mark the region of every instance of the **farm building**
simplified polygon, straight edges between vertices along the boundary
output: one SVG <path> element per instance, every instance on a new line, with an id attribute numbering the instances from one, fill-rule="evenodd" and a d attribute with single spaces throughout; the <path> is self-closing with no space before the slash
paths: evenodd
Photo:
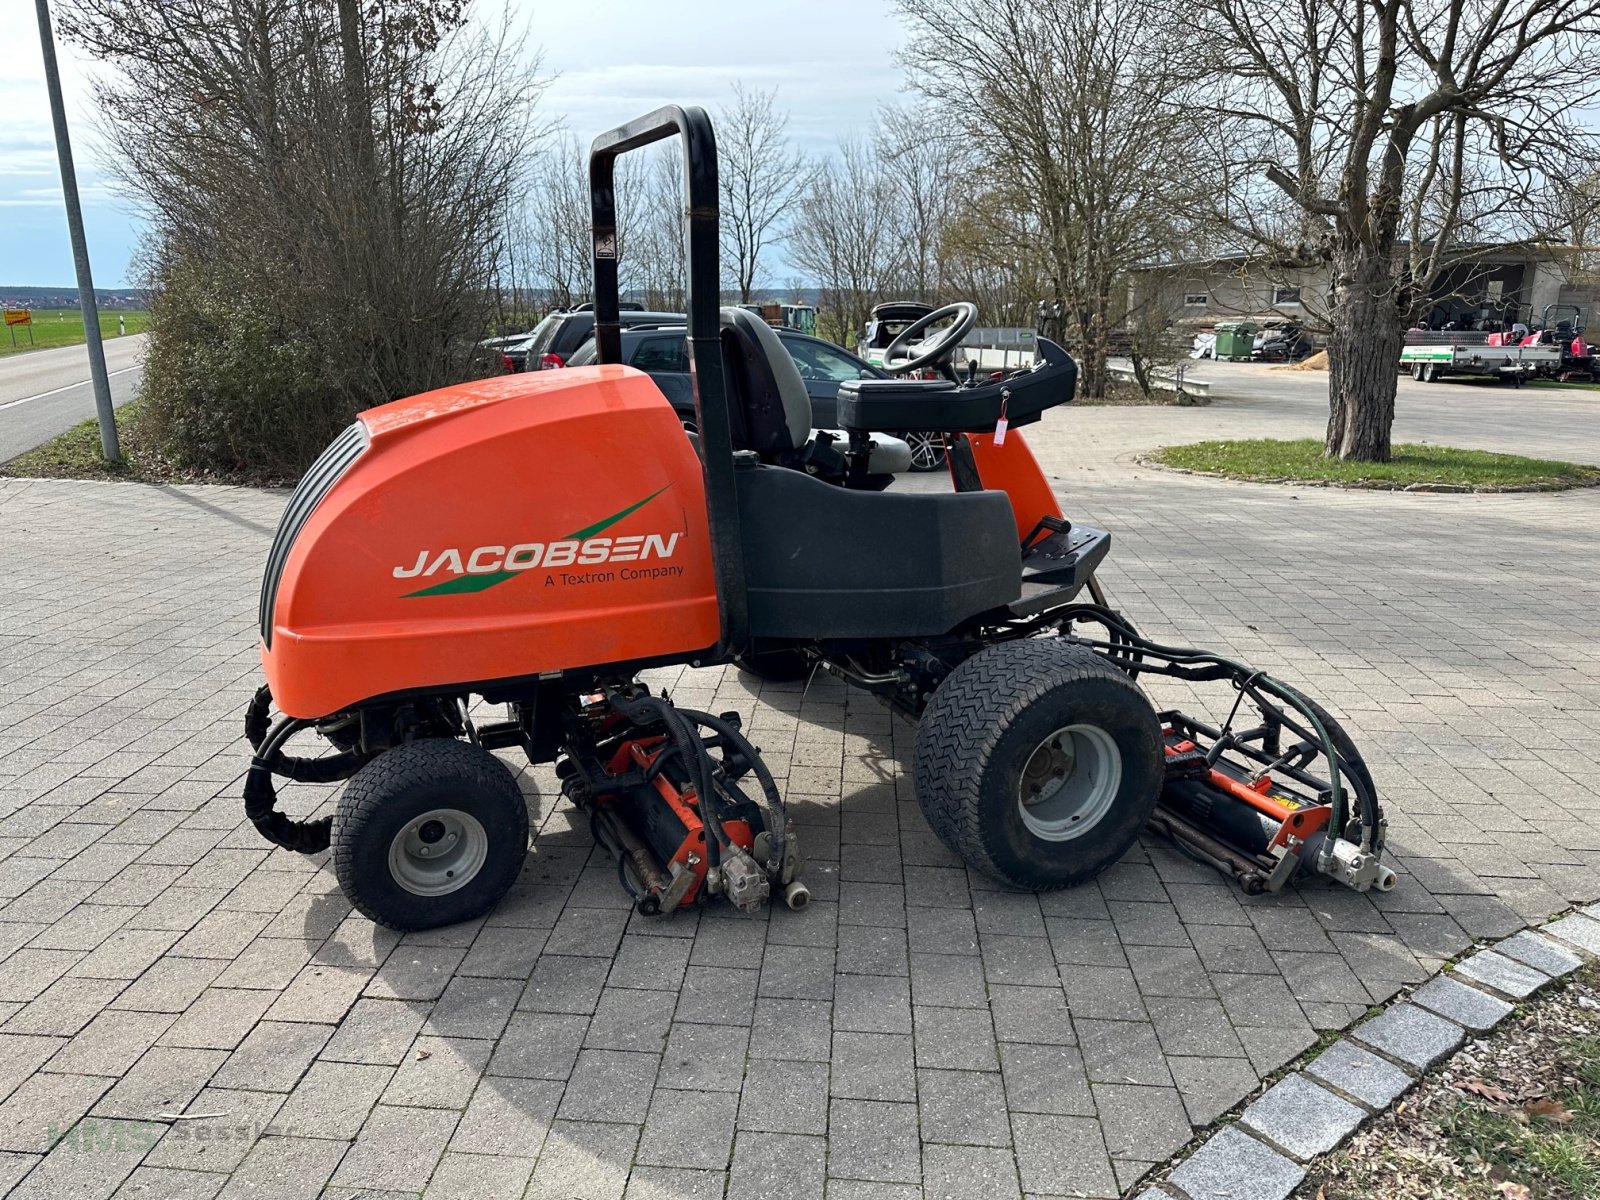
<path id="1" fill-rule="evenodd" d="M 1291 321 L 1314 331 L 1324 325 L 1329 305 L 1331 270 L 1326 266 L 1284 267 L 1263 256 L 1240 253 L 1209 259 L 1156 265 L 1137 271 L 1131 284 L 1130 310 L 1137 312 L 1157 311 L 1177 327 L 1199 331 L 1225 320 Z M 1535 325 L 1548 305 L 1576 305 L 1600 323 L 1600 275 L 1593 256 L 1568 246 L 1515 244 L 1462 248 L 1451 256 L 1459 260 L 1434 283 L 1421 319 L 1431 328 L 1441 328 L 1449 321 L 1462 328 L 1508 325 L 1518 320 Z"/>

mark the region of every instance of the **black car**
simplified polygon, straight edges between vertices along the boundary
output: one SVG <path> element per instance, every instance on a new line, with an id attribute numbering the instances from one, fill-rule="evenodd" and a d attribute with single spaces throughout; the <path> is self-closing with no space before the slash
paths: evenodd
<path id="1" fill-rule="evenodd" d="M 593 339 L 594 315 L 591 305 L 583 305 L 576 309 L 554 312 L 544 318 L 522 341 L 501 347 L 501 353 L 507 361 L 507 370 L 535 370 L 566 366 L 575 352 Z M 686 320 L 684 314 L 646 311 L 636 308 L 626 308 L 619 314 L 623 328 L 646 325 L 681 324 Z"/>
<path id="2" fill-rule="evenodd" d="M 891 378 L 887 373 L 830 342 L 781 327 L 774 331 L 793 359 L 810 396 L 814 423 L 819 428 L 837 427 L 837 395 L 840 384 L 849 380 Z M 682 326 L 623 330 L 622 362 L 651 374 L 667 399 L 687 419 L 693 418 L 693 395 L 690 381 L 687 343 Z M 936 434 L 896 433 L 911 449 L 913 471 L 928 471 L 942 467 L 946 458 L 942 441 Z M 595 350 L 592 338 L 569 359 L 568 366 L 586 365 L 595 362 Z"/>

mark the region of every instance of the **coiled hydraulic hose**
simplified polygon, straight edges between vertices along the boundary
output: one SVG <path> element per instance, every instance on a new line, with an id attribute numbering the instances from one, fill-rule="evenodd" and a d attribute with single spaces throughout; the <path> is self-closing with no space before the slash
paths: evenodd
<path id="1" fill-rule="evenodd" d="M 787 818 L 780 792 L 772 775 L 756 749 L 730 721 L 698 710 L 682 709 L 683 717 L 699 726 L 710 729 L 723 740 L 724 745 L 744 760 L 755 775 L 763 797 L 763 807 L 766 811 L 769 837 L 768 874 L 777 875 L 782 865 L 787 827 Z"/>
<path id="2" fill-rule="evenodd" d="M 371 757 L 354 749 L 322 758 L 295 757 L 282 753 L 289 739 L 313 723 L 286 716 L 273 725 L 269 719 L 271 693 L 264 685 L 255 694 L 245 716 L 245 734 L 255 752 L 246 777 L 243 794 L 247 816 L 266 840 L 297 853 L 314 854 L 329 848 L 332 818 L 298 822 L 279 810 L 273 776 L 279 775 L 298 782 L 330 783 L 349 778 Z"/>
<path id="3" fill-rule="evenodd" d="M 711 730 L 731 756 L 741 758 L 757 779 L 762 796 L 769 836 L 767 871 L 774 876 L 780 872 L 784 854 L 787 820 L 778 786 L 756 749 L 728 719 L 697 710 L 677 708 L 666 699 L 645 695 L 634 697 L 612 696 L 612 707 L 641 727 L 658 722 L 665 728 L 668 739 L 677 748 L 694 787 L 702 822 L 712 834 L 707 844 L 708 867 L 719 866 L 721 851 L 731 845 L 715 807 L 716 766 L 711 760 L 706 740 L 699 735 L 698 728 Z"/>
<path id="4" fill-rule="evenodd" d="M 1382 818 L 1374 792 L 1357 757 L 1354 762 L 1341 752 L 1329 728 L 1337 728 L 1326 711 L 1285 683 L 1247 665 L 1214 653 L 1193 648 L 1164 646 L 1144 638 L 1118 613 L 1099 604 L 1080 604 L 1052 614 L 1065 630 L 1073 621 L 1083 620 L 1103 626 L 1111 636 L 1105 641 L 1068 634 L 1071 639 L 1110 657 L 1115 664 L 1128 655 L 1130 646 L 1138 652 L 1138 671 L 1167 675 L 1189 682 L 1230 681 L 1245 696 L 1271 711 L 1277 722 L 1319 748 L 1329 764 L 1329 829 L 1334 836 L 1342 836 L 1349 814 L 1342 771 L 1350 776 L 1361 822 L 1361 850 L 1381 850 Z M 1304 727 L 1272 700 L 1281 701 L 1305 720 Z"/>
<path id="5" fill-rule="evenodd" d="M 702 823 L 711 835 L 707 840 L 707 869 L 714 869 L 720 865 L 722 849 L 729 846 L 727 835 L 716 815 L 712 797 L 713 770 L 704 743 L 682 713 L 668 701 L 646 694 L 635 697 L 610 696 L 611 706 L 636 725 L 645 726 L 659 722 L 665 729 L 667 738 L 677 749 L 695 792 Z"/>

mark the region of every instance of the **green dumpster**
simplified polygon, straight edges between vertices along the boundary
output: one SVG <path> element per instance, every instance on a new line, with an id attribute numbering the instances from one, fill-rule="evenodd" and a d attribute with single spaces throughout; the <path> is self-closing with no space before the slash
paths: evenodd
<path id="1" fill-rule="evenodd" d="M 1216 329 L 1215 357 L 1220 360 L 1250 359 L 1254 348 L 1254 340 L 1259 328 L 1255 323 L 1246 321 L 1218 322 Z"/>

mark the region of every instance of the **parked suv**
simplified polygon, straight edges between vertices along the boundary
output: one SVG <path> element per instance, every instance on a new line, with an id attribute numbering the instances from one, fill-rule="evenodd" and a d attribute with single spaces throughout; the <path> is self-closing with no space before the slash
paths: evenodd
<path id="1" fill-rule="evenodd" d="M 595 322 L 592 307 L 586 305 L 577 309 L 551 313 L 531 331 L 523 342 L 502 348 L 502 354 L 515 365 L 508 365 L 510 370 L 536 370 L 569 365 L 573 353 L 592 340 Z M 644 325 L 681 324 L 686 320 L 682 313 L 665 313 L 631 309 L 619 313 L 623 329 Z"/>
<path id="2" fill-rule="evenodd" d="M 826 431 L 842 442 L 846 435 L 837 428 L 837 394 L 840 383 L 847 379 L 888 378 L 884 373 L 828 342 L 789 330 L 773 330 L 790 354 L 808 390 L 815 429 Z M 692 428 L 696 417 L 685 326 L 623 330 L 621 342 L 621 362 L 648 373 L 682 420 Z M 911 449 L 901 438 L 875 432 L 872 436 L 878 447 L 871 459 L 874 474 L 884 475 L 917 469 Z M 568 362 L 573 367 L 594 364 L 598 354 L 592 337 Z"/>

